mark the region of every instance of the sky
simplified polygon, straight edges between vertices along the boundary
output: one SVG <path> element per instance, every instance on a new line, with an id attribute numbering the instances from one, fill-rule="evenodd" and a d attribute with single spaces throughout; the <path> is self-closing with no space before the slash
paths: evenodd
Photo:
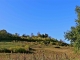
<path id="1" fill-rule="evenodd" d="M 77 15 L 75 11 L 76 6 L 80 6 L 80 0 L 0 0 L 0 31 L 1 29 L 5 29 L 9 32 L 12 33 L 16 33 L 16 32 L 20 34 L 20 35 L 24 34 L 31 35 L 29 34 L 34 33 L 35 36 L 37 33 L 38 32 L 42 33 L 40 34 L 45 33 L 50 34 L 48 35 L 59 40 L 60 39 L 62 39 L 64 41 L 69 43 L 69 42 L 65 40 L 64 35 L 64 31 L 65 33 L 68 29 L 69 31 L 71 26 L 75 26 L 75 19 L 77 19 Z"/>

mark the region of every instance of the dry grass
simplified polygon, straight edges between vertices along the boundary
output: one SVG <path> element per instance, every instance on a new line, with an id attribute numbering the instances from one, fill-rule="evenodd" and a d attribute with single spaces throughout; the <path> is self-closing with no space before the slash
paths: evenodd
<path id="1" fill-rule="evenodd" d="M 31 54 L 27 54 L 21 53 L 23 54 L 19 53 L 11 53 L 13 54 L 9 53 L 11 54 L 7 53 L 0 53 L 0 60 L 80 60 L 80 55 L 74 54 L 71 49 L 65 48 L 59 48 L 61 49 L 55 48 L 33 48 L 37 51 L 33 51 L 35 52 Z"/>
<path id="2" fill-rule="evenodd" d="M 18 44 L 23 45 L 23 44 L 30 45 L 31 48 L 33 48 L 34 50 L 30 51 L 34 53 L 28 53 L 26 54 L 26 53 L 0 53 L 0 60 L 80 60 L 80 55 L 79 54 L 75 54 L 72 47 L 66 47 L 64 46 L 64 47 L 60 46 L 60 48 L 55 48 L 55 45 L 48 45 L 47 47 L 46 45 L 38 44 L 38 43 L 32 43 L 32 42 L 31 43 L 26 43 L 26 42 L 19 42 Z M 3 45 L 3 43 L 0 43 L 1 45 Z M 9 44 L 9 45 L 12 45 L 12 44 Z M 5 45 L 6 45 L 6 42 Z M 17 43 L 16 43 L 17 44 Z"/>

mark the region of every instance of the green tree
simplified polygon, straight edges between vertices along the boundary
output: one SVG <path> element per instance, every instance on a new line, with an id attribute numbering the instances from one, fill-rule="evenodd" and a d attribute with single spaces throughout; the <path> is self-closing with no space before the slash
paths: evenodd
<path id="1" fill-rule="evenodd" d="M 31 37 L 34 37 L 34 35 L 35 34 L 31 33 Z"/>
<path id="2" fill-rule="evenodd" d="M 78 6 L 77 5 L 75 10 L 77 14 L 77 17 L 79 17 L 75 20 L 76 26 L 71 27 L 71 30 L 66 32 L 65 33 L 65 37 L 64 35 L 65 39 L 66 39 L 70 40 L 72 45 L 74 46 L 77 51 L 79 51 L 80 49 L 80 7 Z"/>
<path id="3" fill-rule="evenodd" d="M 45 33 L 44 37 L 45 36 L 46 39 L 48 36 L 49 35 Z"/>
<path id="4" fill-rule="evenodd" d="M 39 31 L 37 34 L 38 37 L 41 37 L 41 35 Z"/>
<path id="5" fill-rule="evenodd" d="M 25 34 L 23 34 L 22 37 L 27 37 L 27 35 Z"/>
<path id="6" fill-rule="evenodd" d="M 1 42 L 3 40 L 10 40 L 12 37 L 11 38 L 12 34 L 7 32 L 7 31 L 3 29 L 4 30 L 0 30 L 0 38 Z"/>
<path id="7" fill-rule="evenodd" d="M 21 39 L 18 33 L 14 33 L 16 34 L 12 34 L 12 38 L 14 39 L 11 39 L 17 41 Z"/>

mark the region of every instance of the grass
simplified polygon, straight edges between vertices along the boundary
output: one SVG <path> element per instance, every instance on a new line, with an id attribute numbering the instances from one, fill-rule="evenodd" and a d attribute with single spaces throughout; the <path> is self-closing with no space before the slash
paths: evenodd
<path id="1" fill-rule="evenodd" d="M 65 53 L 57 53 L 55 52 L 43 51 L 40 50 L 38 51 L 34 54 L 35 53 L 31 54 L 26 54 L 22 53 L 24 54 L 19 53 L 15 54 L 17 53 L 11 53 L 13 54 L 9 53 L 11 54 L 7 53 L 0 54 L 0 60 L 78 60 L 80 59 L 72 58 L 68 57 Z M 47 52 L 47 53 L 46 54 L 46 52 Z"/>
<path id="2" fill-rule="evenodd" d="M 16 42 L 17 43 L 9 42 L 0 42 L 0 51 L 1 53 L 6 52 L 4 53 L 8 52 L 7 53 L 12 52 L 16 53 L 15 52 L 17 53 L 18 52 L 25 52 L 29 51 L 29 46 L 28 45 Z"/>
<path id="3" fill-rule="evenodd" d="M 80 60 L 80 55 L 79 54 L 75 54 L 73 50 L 72 49 L 74 48 L 71 47 L 59 46 L 61 48 L 54 48 L 57 46 L 53 45 L 46 45 L 48 46 L 36 43 L 32 43 L 31 41 L 31 43 L 25 42 L 0 42 L 0 48 L 5 47 L 3 48 L 8 48 L 18 46 L 20 46 L 25 47 L 23 46 L 27 47 L 28 45 L 33 49 L 33 53 L 29 54 L 31 53 L 0 53 L 0 60 Z"/>

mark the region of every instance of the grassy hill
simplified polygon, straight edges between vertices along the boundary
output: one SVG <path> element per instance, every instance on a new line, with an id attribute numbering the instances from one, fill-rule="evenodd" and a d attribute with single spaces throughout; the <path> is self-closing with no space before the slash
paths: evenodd
<path id="1" fill-rule="evenodd" d="M 68 44 L 66 43 L 62 40 L 58 40 L 49 36 L 49 35 L 45 33 L 46 34 L 42 34 L 38 33 L 36 36 L 32 34 L 30 37 L 30 35 L 26 35 L 24 34 L 21 36 L 18 35 L 18 33 L 12 34 L 8 32 L 5 30 L 0 30 L 0 60 L 80 60 L 79 58 L 80 56 L 79 54 L 75 54 L 73 48 L 74 47 L 72 47 Z"/>
<path id="2" fill-rule="evenodd" d="M 10 59 L 14 60 L 18 60 L 16 59 L 21 60 L 79 60 L 80 55 L 79 54 L 75 54 L 73 50 L 73 47 L 67 46 L 52 45 L 51 44 L 47 45 L 36 42 L 0 42 L 0 48 L 3 47 L 1 48 L 5 47 L 3 48 L 9 48 L 19 46 L 17 47 L 21 46 L 19 47 L 25 47 L 27 44 L 27 48 L 25 49 L 29 49 L 29 52 L 23 53 L 25 52 L 20 53 L 19 51 L 19 53 L 13 52 L 6 53 L 5 51 L 1 53 L 0 54 L 0 60 L 12 60 Z"/>

